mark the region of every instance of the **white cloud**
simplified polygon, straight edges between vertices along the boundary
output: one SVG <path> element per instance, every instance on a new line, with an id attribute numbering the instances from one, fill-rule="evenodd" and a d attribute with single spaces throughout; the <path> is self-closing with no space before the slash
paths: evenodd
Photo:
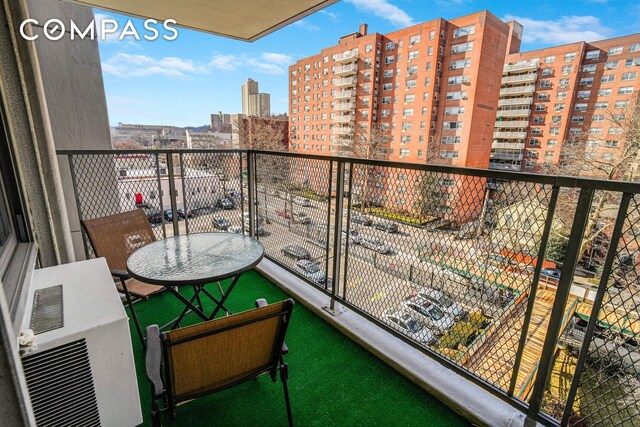
<path id="1" fill-rule="evenodd" d="M 261 54 L 261 58 L 266 61 L 271 63 L 287 65 L 291 64 L 293 62 L 293 58 L 288 55 L 280 53 L 265 52 Z"/>
<path id="2" fill-rule="evenodd" d="M 592 41 L 601 40 L 609 37 L 614 33 L 613 29 L 607 27 L 601 23 L 599 18 L 587 15 L 583 16 L 562 16 L 556 19 L 544 20 L 538 20 L 510 15 L 506 15 L 503 19 L 505 21 L 515 20 L 524 25 L 523 41 L 528 43 L 537 42 L 549 44 L 564 44 L 582 41 Z"/>
<path id="3" fill-rule="evenodd" d="M 248 56 L 241 56 L 217 54 L 213 56 L 209 62 L 202 63 L 187 59 L 176 57 L 168 57 L 156 58 L 146 55 L 136 55 L 120 52 L 115 54 L 101 64 L 104 73 L 123 78 L 152 76 L 153 75 L 186 79 L 199 75 L 208 74 L 215 70 L 232 71 L 244 67 L 256 72 L 266 74 L 284 74 L 287 65 L 293 62 L 293 58 L 286 54 L 270 52 L 263 52 L 260 57 Z"/>
<path id="4" fill-rule="evenodd" d="M 398 7 L 392 4 L 387 0 L 345 0 L 353 5 L 358 9 L 362 11 L 371 13 L 379 17 L 388 21 L 397 26 L 406 27 L 414 25 L 415 23 L 414 19 L 404 11 Z"/>
<path id="5" fill-rule="evenodd" d="M 326 11 L 327 10 L 320 10 L 319 12 L 322 14 L 326 15 L 331 21 L 336 22 L 338 21 L 339 14 Z"/>
<path id="6" fill-rule="evenodd" d="M 292 24 L 298 27 L 302 28 L 310 32 L 315 32 L 320 30 L 321 28 L 318 26 L 310 23 L 303 19 L 296 21 Z"/>

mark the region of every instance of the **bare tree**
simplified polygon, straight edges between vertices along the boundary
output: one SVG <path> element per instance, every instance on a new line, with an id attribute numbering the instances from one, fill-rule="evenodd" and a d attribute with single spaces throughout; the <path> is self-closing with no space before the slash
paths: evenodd
<path id="1" fill-rule="evenodd" d="M 638 163 L 640 159 L 640 104 L 631 103 L 623 108 L 605 110 L 605 121 L 614 131 L 605 138 L 592 131 L 584 133 L 563 145 L 560 162 L 555 165 L 545 165 L 544 170 L 555 174 L 611 180 L 638 181 Z M 593 260 L 594 256 L 598 257 L 598 246 L 603 246 L 613 227 L 620 200 L 620 194 L 602 191 L 597 191 L 594 197 L 587 224 L 579 250 L 581 258 L 590 253 L 588 265 L 594 261 L 598 264 L 599 259 Z M 556 218 L 560 225 L 557 229 L 560 236 L 568 240 L 575 209 L 578 191 L 563 191 L 559 197 Z"/>
<path id="2" fill-rule="evenodd" d="M 123 140 L 125 141 L 115 141 L 112 145 L 115 150 L 135 150 L 142 149 L 146 148 L 140 143 L 135 141 L 127 140 Z"/>

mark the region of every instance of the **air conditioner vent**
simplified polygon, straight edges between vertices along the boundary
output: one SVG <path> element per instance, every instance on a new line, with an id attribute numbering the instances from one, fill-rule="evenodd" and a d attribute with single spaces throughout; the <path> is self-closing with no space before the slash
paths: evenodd
<path id="1" fill-rule="evenodd" d="M 63 298 L 62 285 L 57 285 L 46 288 L 39 289 L 34 292 L 32 311 L 29 328 L 33 330 L 35 334 L 39 334 L 45 332 L 61 328 L 64 326 Z"/>
<path id="2" fill-rule="evenodd" d="M 24 357 L 22 361 L 28 388 L 36 420 L 37 426 L 100 426 L 100 420 L 95 392 L 93 379 L 86 342 L 82 339 L 45 351 Z"/>

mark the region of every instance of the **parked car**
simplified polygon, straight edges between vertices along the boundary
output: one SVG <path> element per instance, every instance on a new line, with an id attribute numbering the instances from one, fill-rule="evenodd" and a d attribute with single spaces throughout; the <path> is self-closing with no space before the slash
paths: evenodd
<path id="1" fill-rule="evenodd" d="M 351 218 L 351 222 L 362 225 L 366 226 L 370 226 L 374 223 L 373 222 L 372 220 L 363 216 L 357 215 L 352 215 Z"/>
<path id="2" fill-rule="evenodd" d="M 189 218 L 193 217 L 193 213 L 192 213 L 191 209 L 187 209 L 186 212 L 184 208 L 179 208 L 177 211 L 179 220 L 180 219 L 184 219 L 188 217 Z"/>
<path id="3" fill-rule="evenodd" d="M 250 216 L 249 212 L 243 212 L 243 221 L 247 223 L 248 225 Z M 260 216 L 258 216 L 257 219 L 257 224 L 259 225 L 263 225 L 264 223 L 264 217 Z"/>
<path id="4" fill-rule="evenodd" d="M 230 225 L 228 221 L 224 218 L 215 218 L 212 220 L 214 228 L 227 231 L 226 230 L 228 229 Z"/>
<path id="5" fill-rule="evenodd" d="M 297 260 L 307 259 L 307 260 L 311 259 L 310 253 L 307 250 L 300 246 L 294 245 L 290 245 L 285 247 L 281 249 L 282 254 L 288 257 L 293 258 Z"/>
<path id="6" fill-rule="evenodd" d="M 349 231 L 349 242 L 352 244 L 360 244 L 362 237 L 358 231 L 359 230 L 351 229 Z M 347 235 L 346 228 L 342 230 L 344 240 L 346 240 L 346 233 Z"/>
<path id="7" fill-rule="evenodd" d="M 558 280 L 561 278 L 561 271 L 557 269 L 553 268 L 545 268 L 541 270 L 541 275 L 550 278 Z"/>
<path id="8" fill-rule="evenodd" d="M 231 200 L 227 198 L 221 198 L 217 200 L 216 206 L 219 208 L 226 210 L 234 209 L 235 206 Z"/>
<path id="9" fill-rule="evenodd" d="M 295 212 L 294 211 L 293 216 L 294 221 L 298 222 L 302 224 L 310 224 L 311 222 L 311 218 L 306 214 L 302 212 Z"/>
<path id="10" fill-rule="evenodd" d="M 164 219 L 168 221 L 173 221 L 173 214 L 172 210 L 164 210 L 163 215 Z"/>
<path id="11" fill-rule="evenodd" d="M 386 254 L 390 252 L 391 248 L 384 242 L 380 240 L 370 237 L 364 237 L 360 240 L 359 244 L 367 248 L 375 251 L 382 254 Z"/>
<path id="12" fill-rule="evenodd" d="M 265 233 L 264 227 L 258 224 L 255 225 L 256 228 L 255 235 L 259 236 L 263 236 Z M 250 225 L 248 219 L 243 221 L 243 226 L 244 230 L 248 233 L 250 232 Z"/>
<path id="13" fill-rule="evenodd" d="M 415 295 L 405 300 L 403 304 L 410 310 L 414 312 L 418 319 L 430 328 L 440 334 L 444 334 L 454 323 L 454 319 L 446 314 L 438 305 L 419 296 Z"/>
<path id="14" fill-rule="evenodd" d="M 311 202 L 310 199 L 303 197 L 298 196 L 293 198 L 292 202 L 301 206 L 305 207 L 309 207 L 311 206 Z"/>
<path id="15" fill-rule="evenodd" d="M 289 213 L 284 211 L 279 210 L 275 210 L 275 212 L 277 215 L 287 219 L 291 219 L 292 217 L 293 216 Z"/>
<path id="16" fill-rule="evenodd" d="M 388 233 L 397 233 L 399 229 L 398 230 L 398 225 L 390 221 L 383 221 L 373 224 L 376 229 L 384 231 Z"/>
<path id="17" fill-rule="evenodd" d="M 322 267 L 319 263 L 311 261 L 307 259 L 301 259 L 296 261 L 294 265 L 294 270 L 303 276 L 315 282 L 320 284 L 324 284 L 326 280 L 326 275 Z"/>
<path id="18" fill-rule="evenodd" d="M 238 226 L 229 226 L 226 231 L 230 233 L 239 234 L 243 234 L 243 232 L 242 227 Z"/>
<path id="19" fill-rule="evenodd" d="M 434 340 L 434 334 L 422 323 L 417 320 L 415 315 L 406 308 L 400 308 L 402 309 L 388 311 L 384 316 L 384 321 L 392 327 L 417 342 L 427 345 L 431 344 Z"/>
<path id="20" fill-rule="evenodd" d="M 157 210 L 152 210 L 147 213 L 147 218 L 150 223 L 153 224 L 163 223 L 163 214 L 161 211 Z"/>
<path id="21" fill-rule="evenodd" d="M 450 296 L 439 290 L 427 287 L 422 287 L 417 293 L 418 296 L 435 304 L 449 316 L 454 318 L 454 320 L 460 320 L 467 317 L 468 313 L 463 307 L 455 302 Z"/>
<path id="22" fill-rule="evenodd" d="M 234 190 L 230 190 L 225 193 L 225 197 L 229 199 L 241 199 L 242 195 L 238 192 Z"/>

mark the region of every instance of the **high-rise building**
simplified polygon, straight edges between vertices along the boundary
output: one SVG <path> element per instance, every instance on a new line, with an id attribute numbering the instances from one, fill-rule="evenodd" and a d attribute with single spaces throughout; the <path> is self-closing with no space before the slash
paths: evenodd
<path id="1" fill-rule="evenodd" d="M 300 60 L 290 67 L 290 126 L 293 137 L 292 151 L 319 154 L 337 154 L 352 143 L 355 134 L 378 126 L 388 131 L 388 140 L 374 157 L 411 162 L 434 162 L 471 167 L 488 167 L 497 102 L 505 54 L 519 50 L 522 26 L 516 22 L 505 23 L 486 10 L 449 21 L 438 19 L 386 34 L 368 33 L 366 24 L 361 26 L 359 31 L 342 37 L 337 45 L 323 49 L 319 54 Z M 374 153 L 363 153 L 371 158 Z"/>
<path id="2" fill-rule="evenodd" d="M 626 108 L 637 101 L 640 94 L 640 80 L 637 75 L 640 68 L 640 33 L 591 43 L 581 42 L 527 52 L 508 55 L 504 67 L 491 156 L 490 168 L 520 171 L 538 171 L 546 164 L 557 164 L 560 160 L 562 145 L 569 143 L 583 143 L 586 156 L 598 156 L 598 160 L 606 160 L 612 157 L 620 146 L 619 141 L 622 130 L 615 117 L 622 117 Z"/>
<path id="3" fill-rule="evenodd" d="M 259 93 L 259 89 L 258 82 L 249 78 L 246 83 L 242 85 L 242 112 L 245 116 L 266 117 L 270 117 L 270 95 L 266 93 Z"/>

